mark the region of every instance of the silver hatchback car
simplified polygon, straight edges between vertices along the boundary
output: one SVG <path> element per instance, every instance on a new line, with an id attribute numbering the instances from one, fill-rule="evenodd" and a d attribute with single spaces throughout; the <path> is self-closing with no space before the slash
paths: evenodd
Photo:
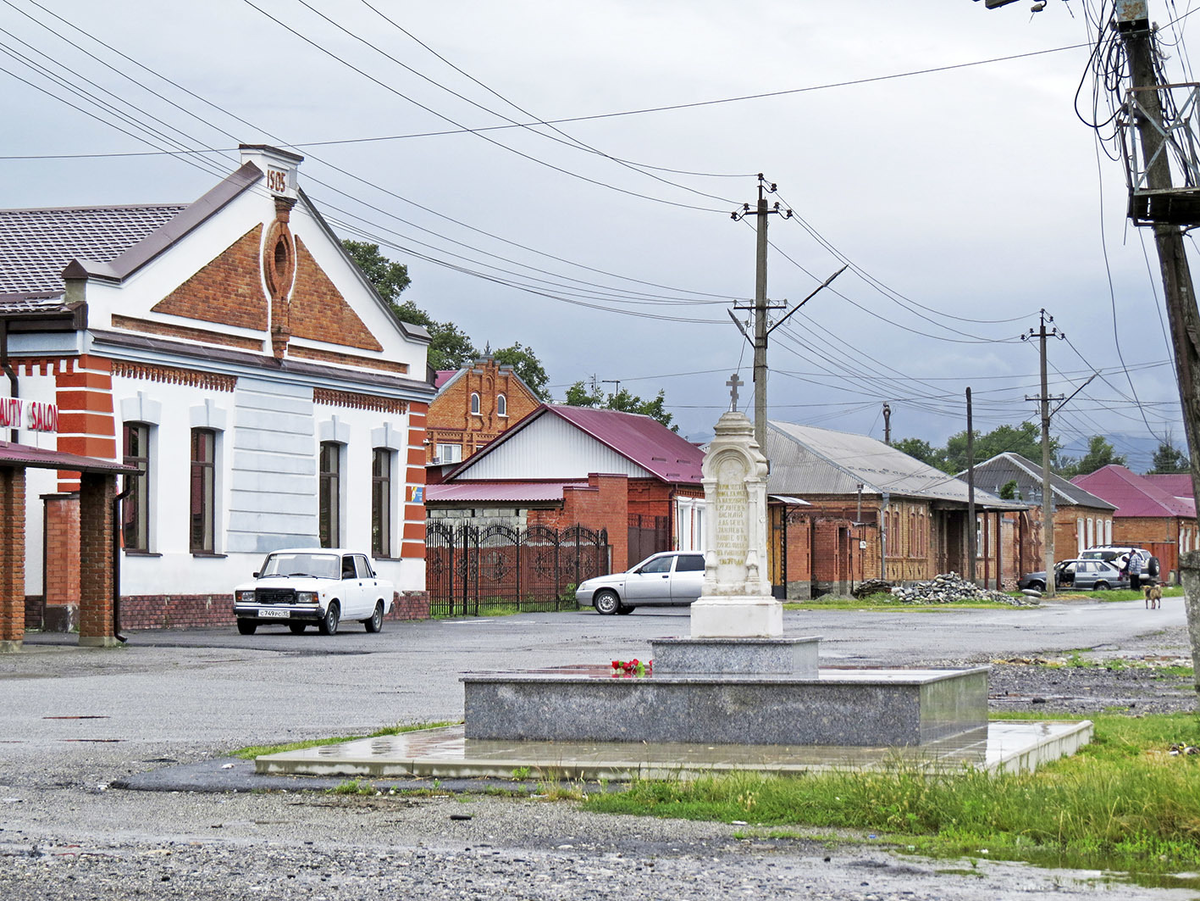
<path id="1" fill-rule="evenodd" d="M 576 596 L 578 604 L 594 606 L 598 613 L 609 615 L 631 613 L 634 607 L 645 605 L 689 605 L 699 597 L 703 586 L 704 568 L 704 555 L 694 551 L 671 551 L 652 555 L 627 571 L 586 580 L 578 586 Z"/>

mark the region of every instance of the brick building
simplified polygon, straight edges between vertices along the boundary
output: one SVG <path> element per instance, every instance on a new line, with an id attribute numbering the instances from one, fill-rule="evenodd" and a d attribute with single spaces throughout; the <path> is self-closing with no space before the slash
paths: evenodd
<path id="1" fill-rule="evenodd" d="M 925 580 L 946 572 L 968 573 L 968 493 L 966 484 L 873 438 L 813 427 L 771 421 L 767 437 L 767 455 L 772 464 L 768 483 L 772 582 L 776 596 L 803 599 L 831 592 L 846 593 L 859 581 L 882 577 L 894 582 Z M 1016 579 L 1014 563 L 1019 541 L 1011 515 L 1024 507 L 977 489 L 975 499 L 977 518 L 976 580 L 981 584 L 1011 583 Z"/>
<path id="2" fill-rule="evenodd" d="M 620 570 L 661 549 L 703 549 L 704 501 L 700 472 L 703 451 L 648 416 L 570 406 L 542 405 L 500 437 L 447 474 L 444 483 L 427 485 L 425 502 L 431 521 L 487 522 L 526 528 L 540 524 L 559 528 L 576 525 L 608 530 L 613 570 Z"/>
<path id="3" fill-rule="evenodd" d="M 1115 505 L 1111 541 L 1097 542 L 1143 547 L 1159 559 L 1161 579 L 1178 583 L 1179 553 L 1200 548 L 1195 499 L 1191 495 L 1190 475 L 1176 476 L 1145 476 L 1134 473 L 1122 466 L 1108 465 L 1092 473 L 1076 477 L 1071 481 Z"/>
<path id="4" fill-rule="evenodd" d="M 1041 466 L 1018 454 L 1006 452 L 974 466 L 975 486 L 997 495 L 1009 487 L 1017 499 L 1026 503 L 1028 508 L 1017 515 L 1016 531 L 1025 536 L 1017 561 L 1018 574 L 1044 570 L 1042 503 L 1043 484 Z M 1113 539 L 1115 506 L 1079 485 L 1052 473 L 1051 488 L 1053 495 L 1054 549 L 1057 560 L 1071 559 L 1088 547 L 1111 543 Z M 965 482 L 966 472 L 957 476 Z"/>
<path id="5" fill-rule="evenodd" d="M 370 548 L 381 573 L 419 606 L 424 584 L 424 426 L 432 388 L 424 379 L 428 333 L 395 320 L 298 184 L 299 156 L 269 147 L 246 145 L 240 167 L 193 204 L 0 211 L 0 422 L 21 445 L 135 465 L 141 474 L 129 480 L 121 511 L 121 612 L 126 628 L 232 622 L 230 588 L 257 568 L 265 552 L 282 546 L 327 543 Z M 24 579 L 27 622 L 69 627 L 85 576 L 71 570 L 72 549 L 82 528 L 79 474 L 37 469 L 28 474 Z"/>
<path id="6" fill-rule="evenodd" d="M 437 394 L 430 403 L 427 418 L 427 463 L 456 464 L 468 458 L 507 429 L 534 411 L 542 402 L 509 365 L 499 364 L 491 356 L 478 359 L 472 366 L 457 370 L 439 371 L 435 383 Z"/>

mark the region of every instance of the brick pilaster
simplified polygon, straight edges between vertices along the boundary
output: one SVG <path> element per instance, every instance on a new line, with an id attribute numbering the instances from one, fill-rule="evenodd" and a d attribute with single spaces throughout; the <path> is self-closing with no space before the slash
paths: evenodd
<path id="1" fill-rule="evenodd" d="M 1 468 L 0 473 L 0 651 L 18 650 L 23 642 L 25 614 L 25 472 L 23 468 Z"/>
<path id="2" fill-rule="evenodd" d="M 80 542 L 79 547 L 80 569 L 80 645 L 106 647 L 116 644 L 112 604 L 114 577 L 112 562 L 114 527 L 112 503 L 115 495 L 115 475 L 82 474 L 80 488 Z"/>

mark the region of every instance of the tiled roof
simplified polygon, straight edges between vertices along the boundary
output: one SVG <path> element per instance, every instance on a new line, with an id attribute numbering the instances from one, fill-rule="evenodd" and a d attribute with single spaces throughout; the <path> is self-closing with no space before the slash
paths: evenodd
<path id="1" fill-rule="evenodd" d="M 1015 481 L 1021 498 L 1025 501 L 1040 504 L 1042 493 L 1042 467 L 1019 454 L 1006 452 L 974 466 L 974 479 L 976 487 L 997 494 L 1008 482 Z M 1055 474 L 1051 473 L 1051 488 L 1057 506 L 1077 506 L 1093 508 L 1106 511 L 1116 509 L 1114 504 L 1086 490 L 1080 485 Z M 966 471 L 957 476 L 965 481 Z"/>
<path id="2" fill-rule="evenodd" d="M 519 482 L 473 482 L 430 484 L 425 487 L 425 503 L 505 503 L 538 502 L 562 502 L 566 487 L 587 487 L 587 481 Z"/>
<path id="3" fill-rule="evenodd" d="M 1185 497 L 1179 498 L 1146 478 L 1118 465 L 1110 464 L 1092 473 L 1075 477 L 1073 482 L 1116 505 L 1115 517 L 1142 517 L 1146 518 L 1175 517 L 1194 518 L 1196 514 L 1194 499 Z"/>
<path id="4" fill-rule="evenodd" d="M 75 208 L 0 210 L 0 295 L 61 292 L 64 288 L 62 273 L 68 262 L 77 259 L 106 263 L 118 257 L 186 209 L 186 204 Z"/>
<path id="5" fill-rule="evenodd" d="M 964 482 L 873 438 L 810 426 L 770 421 L 766 446 L 771 464 L 767 490 L 773 494 L 793 494 L 805 497 L 816 495 L 854 495 L 860 482 L 869 493 L 968 503 L 968 488 Z M 986 491 L 976 490 L 976 503 L 985 508 L 1024 509 L 1026 504 L 1004 501 Z"/>

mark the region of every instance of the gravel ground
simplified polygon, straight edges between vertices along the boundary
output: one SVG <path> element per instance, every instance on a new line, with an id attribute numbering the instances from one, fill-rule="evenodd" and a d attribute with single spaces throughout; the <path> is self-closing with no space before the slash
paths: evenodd
<path id="1" fill-rule="evenodd" d="M 976 860 L 933 861 L 877 845 L 868 835 L 841 836 L 839 841 L 766 839 L 747 826 L 588 814 L 572 802 L 505 798 L 476 793 L 448 797 L 338 796 L 308 791 L 241 793 L 121 790 L 110 786 L 132 775 L 215 759 L 227 748 L 178 740 L 63 745 L 41 762 L 24 754 L 19 736 L 0 735 L 12 753 L 0 775 L 0 897 L 8 901 L 277 898 L 334 901 L 375 898 L 470 899 L 673 899 L 786 898 L 903 901 L 984 901 L 1035 898 L 1197 899 L 1199 890 L 1141 888 L 1099 872 L 1049 870 L 988 860 L 982 848 Z M 992 710 L 1035 710 L 1070 713 L 1195 711 L 1197 695 L 1190 680 L 1163 673 L 1161 664 L 1185 663 L 1186 634 L 1179 628 L 1079 655 L 1088 666 L 1050 666 L 1069 657 L 992 662 Z M 74 679 L 73 664 L 64 658 L 55 673 Z"/>

